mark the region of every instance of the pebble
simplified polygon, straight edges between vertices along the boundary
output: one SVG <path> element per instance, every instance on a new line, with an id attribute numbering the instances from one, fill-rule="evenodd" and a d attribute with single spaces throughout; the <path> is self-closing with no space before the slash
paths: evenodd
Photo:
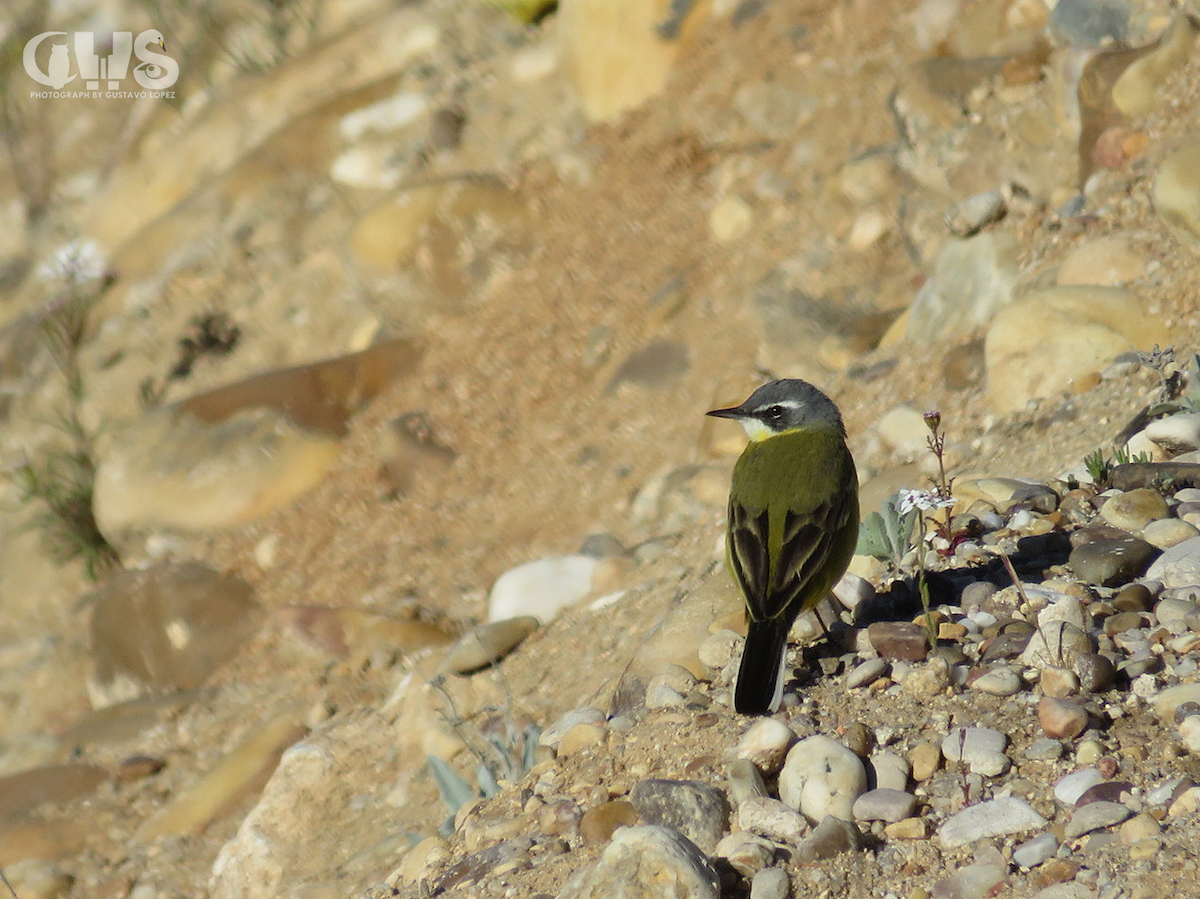
<path id="1" fill-rule="evenodd" d="M 1059 842 L 1053 833 L 1044 832 L 1022 843 L 1014 848 L 1012 855 L 1013 863 L 1025 868 L 1034 868 L 1051 858 L 1058 850 Z"/>
<path id="2" fill-rule="evenodd" d="M 917 744 L 909 754 L 909 761 L 911 762 L 913 779 L 918 782 L 924 782 L 930 779 L 940 766 L 942 755 L 941 749 L 938 745 L 927 742 L 922 742 Z"/>
<path id="3" fill-rule="evenodd" d="M 728 828 L 730 811 L 724 792 L 718 788 L 698 781 L 659 779 L 648 779 L 635 784 L 629 794 L 629 799 L 641 820 L 648 824 L 673 827 L 706 852 L 711 852 Z"/>
<path id="4" fill-rule="evenodd" d="M 1160 549 L 1166 549 L 1184 542 L 1200 535 L 1200 531 L 1194 525 L 1177 518 L 1166 518 L 1151 522 L 1142 530 L 1142 537 L 1149 544 Z"/>
<path id="5" fill-rule="evenodd" d="M 910 767 L 909 763 L 897 753 L 890 751 L 881 751 L 871 758 L 871 765 L 875 774 L 875 788 L 880 788 L 903 791 L 907 789 Z"/>
<path id="6" fill-rule="evenodd" d="M 1061 742 L 1055 739 L 1043 738 L 1032 743 L 1025 752 L 1025 757 L 1030 760 L 1041 761 L 1048 761 L 1060 758 L 1063 753 L 1063 746 Z"/>
<path id="7" fill-rule="evenodd" d="M 709 218 L 709 226 L 714 238 L 721 243 L 729 243 L 743 236 L 753 224 L 753 211 L 751 206 L 744 200 L 736 196 L 727 196 L 718 202 L 711 211 Z"/>
<path id="8" fill-rule="evenodd" d="M 751 761 L 763 774 L 770 775 L 776 774 L 781 768 L 789 750 L 796 743 L 796 735 L 785 723 L 773 718 L 762 718 L 749 727 L 739 741 L 735 750 L 735 756 Z"/>
<path id="9" fill-rule="evenodd" d="M 1146 573 L 1147 577 L 1161 582 L 1164 588 L 1170 589 L 1200 584 L 1200 536 L 1178 544 L 1165 550 L 1150 566 Z"/>
<path id="10" fill-rule="evenodd" d="M 1123 611 L 1147 611 L 1153 603 L 1154 597 L 1145 583 L 1133 583 L 1123 587 L 1113 598 L 1113 606 Z"/>
<path id="11" fill-rule="evenodd" d="M 786 872 L 782 868 L 772 867 L 761 870 L 753 876 L 751 883 L 750 899 L 786 899 L 790 894 L 790 881 Z"/>
<path id="12" fill-rule="evenodd" d="M 1092 786 L 1079 797 L 1075 804 L 1076 808 L 1098 801 L 1104 801 L 1124 803 L 1131 806 L 1138 802 L 1133 797 L 1135 788 L 1132 783 L 1127 781 L 1105 780 Z"/>
<path id="13" fill-rule="evenodd" d="M 1033 895 L 1030 899 L 1093 899 L 1094 893 L 1090 887 L 1082 883 L 1071 882 L 1069 883 L 1059 883 L 1048 886 Z"/>
<path id="14" fill-rule="evenodd" d="M 1133 815 L 1132 810 L 1120 802 L 1098 801 L 1077 808 L 1065 825 L 1064 835 L 1066 839 L 1074 839 L 1085 834 L 1123 822 Z"/>
<path id="15" fill-rule="evenodd" d="M 1093 766 L 1075 771 L 1064 776 L 1057 781 L 1054 787 L 1053 793 L 1056 800 L 1067 807 L 1073 807 L 1081 796 L 1090 788 L 1104 781 L 1102 772 Z"/>
<path id="16" fill-rule="evenodd" d="M 970 237 L 987 225 L 1003 219 L 1007 212 L 1007 206 L 1003 194 L 998 190 L 991 190 L 967 198 L 951 207 L 946 216 L 946 224 L 951 233 L 960 238 Z"/>
<path id="17" fill-rule="evenodd" d="M 957 870 L 952 874 L 934 884 L 931 899 L 985 899 L 1003 892 L 1007 870 L 1007 866 L 1002 863 L 977 863 L 967 865 Z"/>
<path id="18" fill-rule="evenodd" d="M 835 598 L 848 610 L 852 612 L 870 602 L 875 598 L 876 590 L 870 581 L 852 572 L 847 572 L 834 587 L 832 591 Z"/>
<path id="19" fill-rule="evenodd" d="M 928 821 L 922 817 L 911 817 L 885 826 L 884 832 L 888 839 L 918 840 L 927 838 L 929 829 Z"/>
<path id="20" fill-rule="evenodd" d="M 1072 596 L 1063 596 L 1048 605 L 1039 612 L 1037 627 L 1020 657 L 1022 664 L 1037 668 L 1056 665 L 1071 664 L 1079 653 L 1092 651 L 1092 645 L 1085 631 L 1090 624 L 1079 600 Z"/>
<path id="21" fill-rule="evenodd" d="M 1177 818 L 1193 814 L 1200 810 L 1200 787 L 1192 786 L 1185 789 L 1172 799 L 1168 808 L 1168 818 Z"/>
<path id="22" fill-rule="evenodd" d="M 1076 751 L 1074 757 L 1076 764 L 1083 766 L 1090 766 L 1098 764 L 1104 757 L 1105 750 L 1103 745 L 1096 740 L 1092 739 L 1082 741 Z"/>
<path id="23" fill-rule="evenodd" d="M 538 619 L 532 616 L 522 616 L 487 623 L 472 629 L 447 650 L 441 665 L 441 671 L 459 674 L 467 674 L 481 669 L 498 661 L 510 652 L 538 628 Z"/>
<path id="24" fill-rule="evenodd" d="M 594 866 L 586 867 L 572 875 L 558 895 L 558 899 L 587 899 L 598 896 L 621 896 L 630 899 L 651 899 L 662 896 L 662 883 L 670 883 L 675 894 L 693 899 L 721 899 L 720 878 L 701 851 L 685 837 L 668 827 L 647 825 L 623 828 L 615 834 Z"/>
<path id="25" fill-rule="evenodd" d="M 971 689 L 991 695 L 1004 697 L 1016 695 L 1022 688 L 1022 683 L 1019 674 L 1012 667 L 1005 665 L 997 665 L 968 683 Z"/>
<path id="26" fill-rule="evenodd" d="M 739 758 L 727 763 L 726 772 L 730 795 L 735 806 L 753 797 L 761 797 L 769 795 L 762 775 L 759 770 L 749 759 Z"/>
<path id="27" fill-rule="evenodd" d="M 868 626 L 867 632 L 872 648 L 884 659 L 919 661 L 926 659 L 928 651 L 928 640 L 925 630 L 913 622 L 891 621 L 889 622 L 874 622 Z"/>
<path id="28" fill-rule="evenodd" d="M 577 803 L 565 798 L 547 803 L 538 809 L 538 826 L 543 834 L 552 835 L 561 835 L 569 837 L 579 833 L 583 814 Z M 605 840 L 612 835 L 610 831 Z"/>
<path id="29" fill-rule="evenodd" d="M 885 788 L 878 788 L 862 794 L 855 800 L 852 810 L 855 821 L 882 821 L 893 823 L 911 816 L 916 806 L 916 797 L 912 794 L 900 790 Z"/>
<path id="30" fill-rule="evenodd" d="M 999 836 L 1030 830 L 1044 826 L 1047 822 L 1026 800 L 1014 796 L 1008 796 L 982 802 L 968 807 L 948 818 L 939 829 L 939 839 L 944 850 L 953 849 L 986 837 Z"/>
<path id="31" fill-rule="evenodd" d="M 1185 242 L 1192 242 L 1200 238 L 1200 180 L 1196 177 L 1200 169 L 1200 144 L 1193 143 L 1177 149 L 1165 158 L 1159 168 L 1154 187 L 1154 206 L 1160 217 L 1178 238 Z"/>
<path id="32" fill-rule="evenodd" d="M 797 844 L 794 854 L 795 860 L 801 864 L 833 857 L 844 852 L 857 850 L 861 843 L 861 834 L 852 822 L 829 814 L 821 820 L 807 837 Z"/>
<path id="33" fill-rule="evenodd" d="M 1110 286 L 1121 286 L 1140 277 L 1146 269 L 1146 260 L 1144 255 L 1131 246 L 1127 240 L 1119 237 L 1101 237 L 1080 245 L 1066 255 L 1059 268 L 1056 280 L 1057 284 L 1096 284 Z"/>
<path id="34" fill-rule="evenodd" d="M 1189 702 L 1200 703 L 1200 683 L 1175 684 L 1162 690 L 1153 698 L 1155 713 L 1164 724 L 1173 724 L 1175 720 L 1175 713 L 1178 707 L 1184 703 Z"/>
<path id="35" fill-rule="evenodd" d="M 488 600 L 489 620 L 496 621 L 531 615 L 541 621 L 549 621 L 562 608 L 572 605 L 587 595 L 591 590 L 600 560 L 584 555 L 568 555 L 541 559 L 526 563 L 505 571 L 494 583 Z"/>
<path id="36" fill-rule="evenodd" d="M 859 757 L 837 741 L 823 735 L 816 735 L 800 741 L 789 752 L 779 778 L 779 796 L 786 805 L 801 812 L 808 820 L 815 823 L 831 815 L 847 821 L 851 820 L 854 800 L 866 790 L 867 781 L 865 768 Z"/>
<path id="37" fill-rule="evenodd" d="M 1175 634 L 1186 632 L 1190 628 L 1189 620 L 1196 620 L 1200 608 L 1196 603 L 1189 600 L 1168 597 L 1160 600 L 1154 607 L 1154 615 L 1159 623 Z"/>
<path id="38" fill-rule="evenodd" d="M 775 851 L 773 845 L 767 840 L 744 831 L 739 831 L 727 835 L 719 842 L 714 853 L 716 857 L 726 859 L 733 868 L 745 877 L 752 877 L 756 872 L 765 868 L 773 861 Z"/>
<path id="39" fill-rule="evenodd" d="M 1170 516 L 1170 510 L 1163 496 L 1156 490 L 1146 487 L 1120 492 L 1109 497 L 1100 508 L 1100 514 L 1104 521 L 1116 527 L 1131 533 L 1138 532 L 1152 521 Z"/>
<path id="40" fill-rule="evenodd" d="M 1200 754 L 1200 715 L 1192 715 L 1185 718 L 1177 725 L 1180 737 L 1185 747 L 1193 754 Z"/>
<path id="41" fill-rule="evenodd" d="M 1121 586 L 1140 576 L 1151 562 L 1158 550 L 1147 541 L 1131 535 L 1115 539 L 1096 539 L 1075 547 L 1070 553 L 1069 564 L 1079 578 L 1086 582 L 1103 586 Z"/>
<path id="42" fill-rule="evenodd" d="M 944 691 L 951 682 L 950 666 L 945 658 L 935 657 L 928 660 L 924 665 L 914 666 L 899 678 L 900 687 L 907 693 L 918 698 L 935 696 Z"/>
<path id="43" fill-rule="evenodd" d="M 607 726 L 588 723 L 581 723 L 575 725 L 563 735 L 556 748 L 557 755 L 566 758 L 584 749 L 601 744 L 607 738 L 608 732 Z"/>
<path id="44" fill-rule="evenodd" d="M 698 659 L 709 671 L 720 672 L 724 670 L 740 656 L 740 650 L 744 643 L 744 639 L 734 631 L 727 629 L 721 629 L 703 639 L 698 648 Z"/>
<path id="45" fill-rule="evenodd" d="M 603 725 L 607 720 L 607 716 L 601 709 L 589 706 L 584 706 L 566 712 L 543 730 L 539 738 L 539 744 L 553 748 L 557 748 L 565 734 L 579 724 L 586 724 Z"/>
<path id="46" fill-rule="evenodd" d="M 846 675 L 846 686 L 851 689 L 868 686 L 886 674 L 891 666 L 887 659 L 879 657 L 873 659 L 869 659 L 858 665 Z"/>
<path id="47" fill-rule="evenodd" d="M 1056 698 L 1064 698 L 1079 692 L 1080 682 L 1077 674 L 1073 670 L 1052 666 L 1041 669 L 1039 683 L 1044 695 Z"/>
<path id="48" fill-rule="evenodd" d="M 1121 0 L 1109 0 L 1105 3 L 1092 0 L 1060 0 L 1053 8 L 1050 15 L 1048 29 L 1057 42 L 1074 47 L 1096 47 L 1107 41 L 1122 45 L 1126 43 L 1130 8 Z"/>
<path id="49" fill-rule="evenodd" d="M 1007 737 L 1001 732 L 990 728 L 966 727 L 957 728 L 944 737 L 941 744 L 941 753 L 947 759 L 953 761 L 962 761 L 969 765 L 980 758 L 985 754 L 1002 753 L 1007 745 Z"/>
<path id="50" fill-rule="evenodd" d="M 1128 611 L 1119 612 L 1104 619 L 1102 630 L 1109 637 L 1142 627 L 1145 622 L 1143 613 Z"/>
<path id="51" fill-rule="evenodd" d="M 803 816 L 779 800 L 768 797 L 754 797 L 740 804 L 737 811 L 738 825 L 742 830 L 765 837 L 771 840 L 791 845 L 797 845 L 809 830 L 809 824 Z"/>
<path id="52" fill-rule="evenodd" d="M 625 800 L 615 800 L 601 803 L 587 810 L 579 821 L 579 831 L 585 845 L 596 846 L 608 843 L 619 828 L 639 824 L 638 816 L 633 804 Z"/>
<path id="53" fill-rule="evenodd" d="M 160 693 L 194 689 L 201 685 L 258 630 L 262 613 L 252 587 L 239 577 L 223 574 L 197 562 L 157 564 L 147 568 L 114 571 L 84 600 L 92 612 L 90 629 L 91 649 L 95 666 L 92 681 L 93 703 L 107 706 L 146 693 Z"/>
<path id="54" fill-rule="evenodd" d="M 1089 720 L 1087 712 L 1082 706 L 1069 700 L 1044 695 L 1038 702 L 1038 718 L 1040 726 L 1047 736 L 1056 739 L 1073 738 L 1081 734 L 1086 728 Z"/>
<path id="55" fill-rule="evenodd" d="M 1132 844 L 1148 839 L 1153 839 L 1159 836 L 1162 830 L 1162 825 L 1155 817 L 1147 812 L 1142 812 L 1122 824 L 1119 830 L 1119 837 L 1123 843 Z"/>

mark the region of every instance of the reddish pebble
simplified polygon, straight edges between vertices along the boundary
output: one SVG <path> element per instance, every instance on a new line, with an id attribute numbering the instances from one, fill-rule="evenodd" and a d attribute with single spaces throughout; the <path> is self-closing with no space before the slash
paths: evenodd
<path id="1" fill-rule="evenodd" d="M 1080 704 L 1067 700 L 1044 695 L 1039 702 L 1038 709 L 1039 722 L 1046 735 L 1054 739 L 1075 738 L 1087 728 L 1088 716 L 1086 711 Z"/>

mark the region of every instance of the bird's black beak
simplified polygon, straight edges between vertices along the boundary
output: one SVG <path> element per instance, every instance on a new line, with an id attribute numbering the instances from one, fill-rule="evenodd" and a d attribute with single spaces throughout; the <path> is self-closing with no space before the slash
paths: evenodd
<path id="1" fill-rule="evenodd" d="M 705 413 L 708 416 L 737 420 L 747 417 L 746 411 L 742 405 L 727 408 L 712 410 Z"/>

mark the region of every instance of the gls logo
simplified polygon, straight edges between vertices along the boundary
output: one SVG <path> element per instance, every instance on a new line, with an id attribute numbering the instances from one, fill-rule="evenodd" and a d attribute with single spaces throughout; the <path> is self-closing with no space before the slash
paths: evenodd
<path id="1" fill-rule="evenodd" d="M 97 56 L 94 49 L 94 35 L 90 32 L 75 32 L 74 45 L 79 73 L 71 75 L 68 44 L 53 44 L 46 72 L 41 70 L 35 57 L 39 47 L 48 37 L 65 36 L 66 32 L 48 31 L 34 37 L 24 46 L 23 65 L 30 77 L 40 84 L 58 91 L 78 77 L 82 78 L 87 90 L 98 90 L 100 80 L 107 80 L 110 91 L 119 88 L 121 79 L 127 77 L 131 56 L 135 53 L 141 63 L 134 68 L 133 77 L 146 90 L 161 90 L 171 87 L 179 77 L 179 64 L 171 57 L 158 51 L 166 49 L 160 31 L 152 29 L 141 32 L 134 41 L 132 32 L 113 32 L 111 53 L 105 57 Z"/>

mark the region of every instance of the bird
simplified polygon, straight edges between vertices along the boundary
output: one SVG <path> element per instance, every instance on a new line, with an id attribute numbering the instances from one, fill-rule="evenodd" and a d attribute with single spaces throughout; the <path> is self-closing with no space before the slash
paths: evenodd
<path id="1" fill-rule="evenodd" d="M 817 387 L 801 379 L 777 379 L 758 388 L 741 405 L 708 411 L 706 415 L 738 421 L 751 439 L 733 469 L 727 515 L 726 562 L 745 600 L 748 630 L 734 687 L 734 708 L 739 714 L 758 715 L 777 711 L 782 698 L 788 632 L 796 617 L 823 599 L 844 574 L 853 555 L 859 530 L 858 482 L 854 461 L 846 442 L 845 427 L 838 406 Z"/>

